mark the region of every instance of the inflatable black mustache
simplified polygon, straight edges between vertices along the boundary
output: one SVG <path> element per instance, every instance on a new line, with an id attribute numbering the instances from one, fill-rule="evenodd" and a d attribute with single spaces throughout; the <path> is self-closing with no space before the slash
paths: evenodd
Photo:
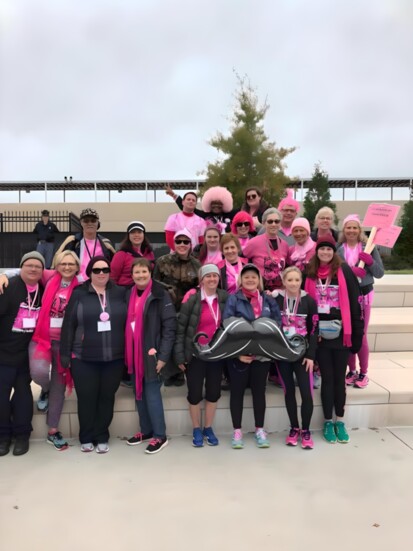
<path id="1" fill-rule="evenodd" d="M 206 361 L 216 361 L 222 359 L 233 358 L 242 355 L 250 355 L 263 356 L 273 360 L 292 362 L 300 360 L 304 355 L 307 349 L 307 340 L 302 336 L 297 334 L 287 340 L 282 330 L 273 319 L 262 317 L 250 322 L 242 318 L 231 317 L 223 321 L 222 327 L 218 328 L 211 341 L 205 345 L 200 345 L 198 342 L 201 336 L 206 336 L 205 333 L 197 333 L 194 337 L 195 356 Z"/>

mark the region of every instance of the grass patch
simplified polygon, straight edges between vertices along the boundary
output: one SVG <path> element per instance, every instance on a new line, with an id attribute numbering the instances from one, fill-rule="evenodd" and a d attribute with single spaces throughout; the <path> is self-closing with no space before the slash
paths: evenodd
<path id="1" fill-rule="evenodd" d="M 413 269 L 405 269 L 401 270 L 387 270 L 386 269 L 385 274 L 413 274 Z"/>

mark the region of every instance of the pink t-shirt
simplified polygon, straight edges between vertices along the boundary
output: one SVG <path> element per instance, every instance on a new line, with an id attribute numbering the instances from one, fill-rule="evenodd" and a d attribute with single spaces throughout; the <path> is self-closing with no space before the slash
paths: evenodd
<path id="1" fill-rule="evenodd" d="M 81 264 L 80 273 L 79 273 L 81 281 L 84 281 L 88 279 L 86 272 L 87 265 L 88 265 L 91 258 L 97 256 L 103 256 L 103 252 L 102 248 L 98 239 L 90 240 L 83 238 L 80 245 L 80 258 Z"/>
<path id="2" fill-rule="evenodd" d="M 165 226 L 165 231 L 171 231 L 175 233 L 179 230 L 187 229 L 191 233 L 192 237 L 192 248 L 199 244 L 199 238 L 203 236 L 206 228 L 206 223 L 204 219 L 195 214 L 189 215 L 182 212 L 170 215 L 167 220 Z"/>
<path id="3" fill-rule="evenodd" d="M 12 328 L 12 332 L 27 333 L 33 333 L 36 326 L 37 321 L 40 309 L 39 286 L 37 285 L 32 286 L 30 285 L 26 285 L 28 295 L 25 302 L 21 302 Z M 29 325 L 24 321 L 27 319 L 31 320 Z"/>
<path id="4" fill-rule="evenodd" d="M 63 319 L 65 309 L 67 305 L 68 300 L 69 286 L 65 287 L 61 287 L 57 292 L 53 300 L 50 312 L 50 318 L 59 319 Z M 50 324 L 50 336 L 51 340 L 60 340 L 61 327 L 53 327 L 52 322 Z"/>

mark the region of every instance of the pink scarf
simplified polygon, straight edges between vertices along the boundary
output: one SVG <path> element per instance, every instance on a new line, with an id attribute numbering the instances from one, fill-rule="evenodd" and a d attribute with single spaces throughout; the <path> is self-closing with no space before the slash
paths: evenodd
<path id="1" fill-rule="evenodd" d="M 362 250 L 362 246 L 360 242 L 354 247 L 353 248 L 349 247 L 347 243 L 344 243 L 344 254 L 346 263 L 351 267 L 355 267 L 357 264 L 359 260 L 359 254 Z"/>
<path id="2" fill-rule="evenodd" d="M 351 347 L 352 343 L 351 336 L 352 332 L 352 328 L 350 312 L 350 306 L 345 277 L 341 268 L 339 268 L 337 273 L 340 311 L 343 324 L 343 345 L 346 347 Z M 317 297 L 316 290 L 316 280 L 307 277 L 305 284 L 305 290 L 315 301 Z M 321 279 L 326 279 L 330 274 L 330 265 L 320 266 L 316 275 Z"/>
<path id="3" fill-rule="evenodd" d="M 50 317 L 50 313 L 55 296 L 58 292 L 61 286 L 62 277 L 57 271 L 49 281 L 45 289 L 42 300 L 42 305 L 36 325 L 32 340 L 37 343 L 34 353 L 34 357 L 46 360 L 51 363 Z M 61 366 L 60 359 L 60 355 L 58 355 L 57 362 L 57 369 L 60 376 L 65 382 L 70 394 L 73 388 L 73 380 L 71 376 L 70 370 L 65 369 Z M 67 298 L 69 299 L 74 289 L 78 284 L 78 280 L 75 276 L 69 285 Z"/>
<path id="4" fill-rule="evenodd" d="M 241 288 L 242 292 L 247 299 L 249 300 L 253 310 L 255 318 L 257 318 L 261 316 L 262 312 L 263 300 L 260 294 L 259 290 L 258 290 L 254 292 L 249 291 L 242 287 Z"/>
<path id="5" fill-rule="evenodd" d="M 300 245 L 296 244 L 293 247 L 293 251 L 290 257 L 294 264 L 294 265 L 300 262 L 305 263 L 307 253 L 313 249 L 316 245 L 314 241 L 309 236 L 304 245 Z"/>
<path id="6" fill-rule="evenodd" d="M 125 349 L 126 363 L 129 375 L 135 371 L 135 377 L 136 399 L 141 400 L 142 398 L 144 371 L 143 329 L 144 331 L 143 317 L 145 304 L 147 299 L 151 293 L 152 285 L 152 279 L 139 298 L 136 286 L 133 286 L 129 302 L 125 335 Z M 136 323 L 133 331 L 132 327 L 132 322 Z"/>

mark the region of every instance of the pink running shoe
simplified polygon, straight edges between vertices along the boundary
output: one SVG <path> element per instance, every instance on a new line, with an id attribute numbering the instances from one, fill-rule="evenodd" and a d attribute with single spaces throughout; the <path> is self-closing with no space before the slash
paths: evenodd
<path id="1" fill-rule="evenodd" d="M 354 383 L 354 387 L 362 389 L 368 386 L 369 380 L 368 376 L 366 374 L 362 374 L 360 373 Z"/>
<path id="2" fill-rule="evenodd" d="M 346 385 L 351 386 L 354 384 L 358 377 L 358 373 L 356 372 L 349 371 L 345 377 Z"/>
<path id="3" fill-rule="evenodd" d="M 313 449 L 314 447 L 314 443 L 311 434 L 312 433 L 308 430 L 303 430 L 301 433 L 301 447 L 304 449 Z"/>
<path id="4" fill-rule="evenodd" d="M 297 446 L 300 435 L 300 429 L 296 428 L 291 428 L 289 434 L 286 438 L 286 445 L 291 446 Z"/>

